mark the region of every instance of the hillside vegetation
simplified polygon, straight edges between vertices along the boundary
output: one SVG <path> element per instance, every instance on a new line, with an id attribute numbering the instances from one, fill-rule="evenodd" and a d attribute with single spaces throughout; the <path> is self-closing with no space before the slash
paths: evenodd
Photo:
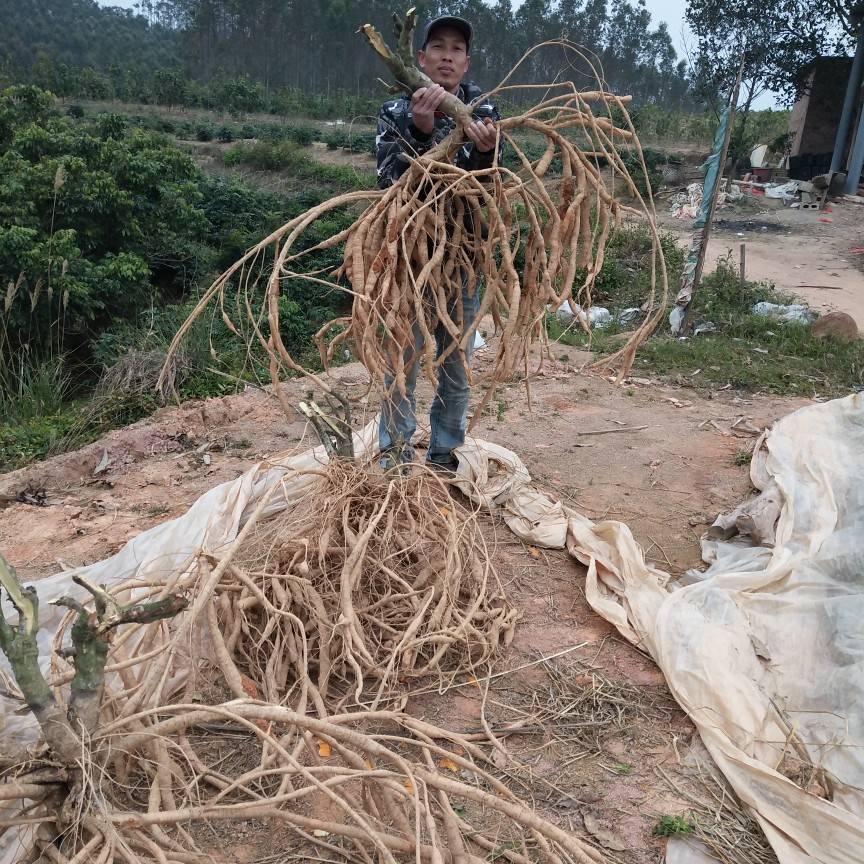
<path id="1" fill-rule="evenodd" d="M 0 91 L 0 277 L 6 287 L 0 332 L 0 459 L 7 467 L 144 414 L 158 402 L 153 386 L 164 349 L 200 290 L 264 234 L 351 182 L 369 185 L 371 178 L 323 166 L 295 151 L 292 171 L 306 166 L 310 179 L 296 196 L 288 200 L 232 178 L 207 176 L 168 134 L 145 128 L 116 113 L 75 119 L 60 112 L 52 95 L 30 85 Z M 227 392 L 257 378 L 261 359 L 245 355 L 220 320 L 199 328 L 177 370 L 173 394 L 181 398 Z M 312 281 L 296 282 L 286 303 L 286 339 L 301 355 L 321 322 L 344 309 L 344 298 L 326 293 Z M 316 256 L 310 267 L 336 265 L 331 253 Z M 320 227 L 323 233 L 339 228 L 339 214 Z"/>

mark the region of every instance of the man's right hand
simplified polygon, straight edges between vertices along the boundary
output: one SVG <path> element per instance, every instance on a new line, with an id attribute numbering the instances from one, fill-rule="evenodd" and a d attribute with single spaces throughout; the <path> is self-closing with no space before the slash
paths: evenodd
<path id="1" fill-rule="evenodd" d="M 420 88 L 413 93 L 411 100 L 412 122 L 418 131 L 428 135 L 433 133 L 435 125 L 435 113 L 443 101 L 447 91 L 441 85 L 433 84 L 432 86 Z"/>

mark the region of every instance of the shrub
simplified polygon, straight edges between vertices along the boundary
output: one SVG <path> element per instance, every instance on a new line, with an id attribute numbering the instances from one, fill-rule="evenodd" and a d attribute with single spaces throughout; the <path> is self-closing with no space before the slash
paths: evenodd
<path id="1" fill-rule="evenodd" d="M 278 170 L 290 168 L 296 165 L 300 158 L 297 146 L 291 142 L 259 141 L 253 144 L 238 143 L 224 154 L 224 164 L 231 166 L 241 164 L 249 165 L 260 170 Z"/>
<path id="2" fill-rule="evenodd" d="M 301 146 L 310 146 L 319 136 L 318 130 L 314 127 L 302 125 L 294 125 L 286 127 L 286 137 Z"/>
<path id="3" fill-rule="evenodd" d="M 162 137 L 139 129 L 127 129 L 123 118 L 106 114 L 97 124 L 98 137 L 88 126 L 54 114 L 50 97 L 38 99 L 27 89 L 14 88 L 0 92 L 0 174 L 4 179 L 5 194 L 0 198 L 0 284 L 14 286 L 6 301 L 6 342 L 0 345 L 0 351 L 12 357 L 27 344 L 34 357 L 42 357 L 43 349 L 60 341 L 71 350 L 85 345 L 107 322 L 136 314 L 156 293 L 180 290 L 201 262 L 201 242 L 208 223 L 199 208 L 198 171 L 191 159 Z M 56 321 L 62 322 L 63 335 L 52 329 Z"/>
<path id="4" fill-rule="evenodd" d="M 203 142 L 208 142 L 214 139 L 216 132 L 214 126 L 209 123 L 200 123 L 196 126 L 195 133 L 196 140 Z"/>
<path id="5" fill-rule="evenodd" d="M 216 83 L 212 88 L 212 92 L 215 104 L 219 108 L 227 111 L 233 116 L 239 116 L 245 113 L 262 110 L 265 104 L 265 96 L 263 86 L 246 76 L 224 80 Z"/>
<path id="6" fill-rule="evenodd" d="M 376 136 L 374 132 L 368 132 L 335 128 L 322 133 L 319 137 L 327 146 L 329 150 L 343 149 L 353 152 L 365 152 L 374 155 L 376 151 Z"/>

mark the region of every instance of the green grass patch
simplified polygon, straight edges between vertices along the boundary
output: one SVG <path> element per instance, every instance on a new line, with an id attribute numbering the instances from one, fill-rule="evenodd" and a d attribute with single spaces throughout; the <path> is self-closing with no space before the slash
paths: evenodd
<path id="1" fill-rule="evenodd" d="M 331 165 L 319 163 L 297 144 L 291 141 L 259 141 L 252 143 L 241 142 L 230 148 L 224 155 L 224 161 L 227 166 L 245 165 L 260 170 L 286 172 L 296 179 L 324 185 L 335 191 L 348 191 L 373 187 L 376 181 L 371 174 L 360 172 L 349 166 Z"/>
<path id="2" fill-rule="evenodd" d="M 721 259 L 715 271 L 703 278 L 693 305 L 693 319 L 697 324 L 711 322 L 716 330 L 680 340 L 669 335 L 666 324 L 639 349 L 634 366 L 634 374 L 675 379 L 682 376 L 695 388 L 715 390 L 723 387 L 781 395 L 822 396 L 843 395 L 864 386 L 864 341 L 845 343 L 814 338 L 808 325 L 785 323 L 754 315 L 750 310 L 758 302 L 788 303 L 792 299 L 765 283 L 742 282 L 731 263 Z M 614 313 L 639 304 L 646 297 L 650 250 L 636 232 L 628 229 L 613 236 L 594 294 L 593 304 L 607 306 Z M 592 331 L 590 348 L 598 357 L 612 353 L 623 345 L 622 327 L 615 321 L 608 327 Z M 570 345 L 589 347 L 589 338 L 578 328 L 565 329 L 550 315 L 548 326 L 550 337 Z M 671 286 L 675 286 L 680 275 L 681 253 L 674 249 L 668 259 Z"/>
<path id="3" fill-rule="evenodd" d="M 58 444 L 75 426 L 78 418 L 74 409 L 56 415 L 38 418 L 15 424 L 0 424 L 0 472 L 8 472 L 43 458 L 50 454 Z"/>
<path id="4" fill-rule="evenodd" d="M 662 837 L 685 836 L 692 834 L 694 830 L 694 826 L 686 817 L 679 815 L 674 816 L 668 815 L 662 815 L 652 830 L 652 835 Z"/>
<path id="5" fill-rule="evenodd" d="M 716 271 L 703 280 L 694 304 L 694 321 L 713 323 L 718 330 L 682 340 L 661 333 L 648 341 L 637 354 L 635 367 L 664 376 L 685 375 L 695 386 L 713 388 L 729 385 L 736 389 L 766 392 L 779 395 L 826 396 L 842 395 L 864 386 L 864 341 L 847 343 L 814 338 L 809 325 L 783 323 L 752 314 L 751 307 L 762 300 L 785 304 L 790 298 L 773 290 L 772 286 L 764 283 L 741 283 L 738 274 L 726 263 L 721 262 Z"/>

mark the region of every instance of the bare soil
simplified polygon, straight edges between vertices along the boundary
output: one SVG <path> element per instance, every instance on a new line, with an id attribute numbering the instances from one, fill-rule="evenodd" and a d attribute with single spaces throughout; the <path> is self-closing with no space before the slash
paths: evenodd
<path id="1" fill-rule="evenodd" d="M 707 248 L 706 267 L 710 272 L 718 259 L 729 255 L 738 267 L 741 243 L 745 245 L 747 279 L 773 282 L 778 290 L 794 295 L 818 312 L 837 311 L 846 312 L 856 320 L 860 331 L 864 331 L 864 252 L 856 251 L 864 248 L 864 206 L 845 201 L 835 202 L 822 211 L 792 209 L 769 199 L 748 197 L 741 203 L 718 209 Z M 658 215 L 663 226 L 679 236 L 682 246 L 688 247 L 690 238 L 690 223 L 672 217 L 658 204 Z"/>
<path id="2" fill-rule="evenodd" d="M 554 706 L 547 721 L 532 733 L 509 736 L 506 744 L 521 766 L 509 771 L 513 785 L 543 814 L 598 843 L 617 860 L 639 864 L 662 861 L 664 841 L 650 833 L 659 816 L 689 809 L 657 776 L 658 767 L 677 777 L 679 758 L 695 737 L 692 725 L 674 703 L 654 662 L 621 640 L 613 629 L 591 611 L 584 598 L 584 569 L 562 552 L 531 549 L 489 518 L 485 525 L 500 576 L 522 617 L 513 646 L 499 659 L 484 710 L 492 727 L 527 718 L 542 707 Z M 738 503 L 748 492 L 748 474 L 737 454 L 752 447 L 755 432 L 805 402 L 786 398 L 744 398 L 729 391 L 705 394 L 636 378 L 619 387 L 601 377 L 578 374 L 588 356 L 576 348 L 555 347 L 555 362 L 530 380 L 530 409 L 523 382 L 503 387 L 474 433 L 513 449 L 523 458 L 537 483 L 592 518 L 624 520 L 653 561 L 674 575 L 699 564 L 699 535 L 716 515 Z M 0 513 L 0 549 L 27 580 L 109 556 L 134 534 L 183 513 L 198 496 L 216 484 L 234 478 L 264 456 L 314 444 L 304 423 L 286 419 L 269 393 L 251 389 L 244 394 L 164 409 L 149 419 L 113 433 L 83 449 L 3 477 L 0 489 L 8 503 Z M 279 826 L 252 822 L 201 826 L 195 833 L 221 862 L 311 860 L 312 850 L 296 843 Z M 408 710 L 460 730 L 479 731 L 482 691 L 479 684 L 460 680 L 458 689 L 412 697 Z M 554 713 L 565 689 L 590 685 L 623 697 L 626 707 L 617 718 Z M 362 394 L 367 373 L 356 363 L 334 371 L 346 391 Z M 16 494 L 43 488 L 43 507 L 15 501 Z M 425 419 L 432 393 L 425 381 L 419 387 L 418 414 Z M 235 740 L 214 740 L 214 755 L 241 747 Z M 307 386 L 298 381 L 285 385 L 291 399 L 300 398 Z M 547 668 L 536 660 L 572 648 Z M 376 411 L 369 403 L 356 419 L 359 425 Z M 476 363 L 481 370 L 492 352 L 480 349 Z M 107 452 L 108 469 L 93 474 Z"/>

